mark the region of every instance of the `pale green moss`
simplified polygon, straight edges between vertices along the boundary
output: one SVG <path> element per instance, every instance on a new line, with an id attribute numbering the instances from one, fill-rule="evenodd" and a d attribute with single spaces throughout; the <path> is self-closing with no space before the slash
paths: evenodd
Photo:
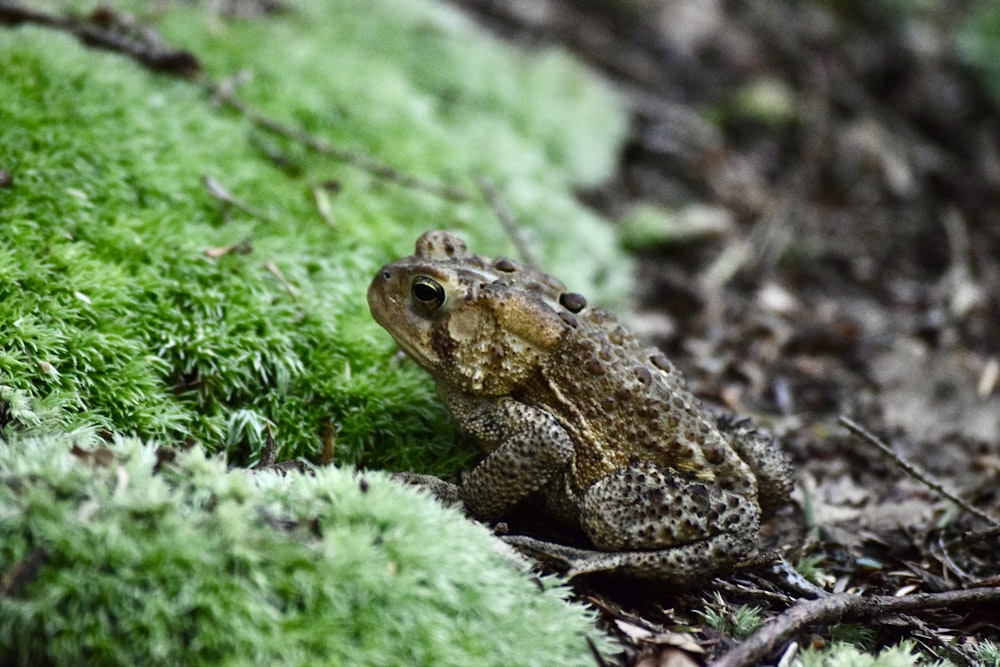
<path id="1" fill-rule="evenodd" d="M 985 667 L 1000 667 L 1000 646 L 991 641 L 987 640 L 978 643 L 974 648 L 975 654 Z"/>
<path id="2" fill-rule="evenodd" d="M 822 650 L 805 649 L 792 663 L 793 667 L 948 667 L 953 663 L 937 660 L 929 660 L 917 651 L 913 642 L 904 641 L 896 646 L 885 649 L 875 655 L 863 653 L 852 645 L 844 643 L 836 643 Z"/>
<path id="3" fill-rule="evenodd" d="M 6 576 L 0 602 L 0 660 L 3 664 L 370 665 L 593 665 L 586 637 L 605 650 L 611 646 L 593 628 L 590 612 L 564 601 L 566 590 L 521 576 L 497 554 L 486 530 L 440 508 L 432 499 L 373 474 L 365 475 L 328 467 L 311 476 L 226 472 L 224 462 L 193 448 L 170 463 L 159 462 L 156 450 L 135 441 L 118 442 L 99 454 L 70 453 L 68 440 L 24 440 L 0 449 L 0 573 L 21 572 L 18 580 Z"/>
<path id="4" fill-rule="evenodd" d="M 744 639 L 758 630 L 763 623 L 763 610 L 760 606 L 743 605 L 733 606 L 727 603 L 717 590 L 710 601 L 706 599 L 704 608 L 694 612 L 706 625 L 718 632 L 739 639 Z"/>

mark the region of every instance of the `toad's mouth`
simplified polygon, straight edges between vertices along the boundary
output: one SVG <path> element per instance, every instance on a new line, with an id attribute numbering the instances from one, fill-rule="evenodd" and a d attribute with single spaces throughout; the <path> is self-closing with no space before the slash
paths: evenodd
<path id="1" fill-rule="evenodd" d="M 425 368 L 432 366 L 431 360 L 427 355 L 422 353 L 413 340 L 420 332 L 410 332 L 408 336 L 406 331 L 400 330 L 398 318 L 391 315 L 403 313 L 405 306 L 403 302 L 379 289 L 385 284 L 378 281 L 382 275 L 382 271 L 368 290 L 368 300 L 370 312 L 373 318 L 381 327 L 387 331 L 399 347 L 414 361 Z M 412 323 L 407 325 L 412 328 Z"/>
<path id="2" fill-rule="evenodd" d="M 429 368 L 433 365 L 430 359 L 427 355 L 421 353 L 418 348 L 409 343 L 406 339 L 397 335 L 390 330 L 389 332 L 392 337 L 405 354 L 415 361 L 419 365 L 425 368 Z"/>

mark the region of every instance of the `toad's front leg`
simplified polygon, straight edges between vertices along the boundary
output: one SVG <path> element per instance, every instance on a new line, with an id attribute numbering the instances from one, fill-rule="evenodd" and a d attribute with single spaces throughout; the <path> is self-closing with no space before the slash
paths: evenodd
<path id="1" fill-rule="evenodd" d="M 563 427 L 548 413 L 507 397 L 492 399 L 449 397 L 449 407 L 467 431 L 488 454 L 483 460 L 463 478 L 460 494 L 467 511 L 474 516 L 489 520 L 501 518 L 519 503 L 545 486 L 569 466 L 574 454 L 573 442 Z"/>

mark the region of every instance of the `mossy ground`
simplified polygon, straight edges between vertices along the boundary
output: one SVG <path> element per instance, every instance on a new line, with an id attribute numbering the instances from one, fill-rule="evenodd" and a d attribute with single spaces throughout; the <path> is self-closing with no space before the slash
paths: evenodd
<path id="1" fill-rule="evenodd" d="M 50 29 L 3 28 L 0 55 L 0 165 L 13 179 L 0 193 L 0 572 L 7 576 L 0 599 L 0 657 L 68 664 L 81 656 L 96 664 L 225 662 L 231 664 L 566 664 L 591 660 L 583 635 L 590 619 L 498 561 L 480 529 L 374 474 L 366 494 L 348 468 L 325 468 L 314 477 L 249 478 L 200 452 L 226 453 L 228 465 L 254 464 L 271 434 L 282 458 L 318 459 L 327 435 L 336 465 L 453 472 L 467 457 L 422 371 L 393 360 L 394 346 L 368 315 L 364 291 L 378 265 L 409 252 L 418 233 L 434 227 L 457 230 L 483 254 L 515 254 L 489 207 L 474 198 L 456 202 L 361 171 L 267 132 L 212 100 L 202 85 L 151 72 L 121 55 L 94 50 Z M 276 120 L 419 177 L 475 191 L 476 176 L 492 179 L 547 268 L 578 289 L 609 298 L 622 294 L 628 275 L 610 230 L 575 201 L 572 190 L 608 175 L 626 123 L 612 92 L 562 52 L 515 55 L 446 7 L 432 2 L 330 0 L 293 3 L 283 15 L 231 21 L 186 3 L 118 3 L 158 27 L 169 44 L 195 52 L 212 81 L 251 72 L 236 94 Z M 68 453 L 72 444 L 90 448 L 113 442 L 114 462 L 96 467 Z M 192 449 L 177 466 L 156 469 L 152 447 L 137 440 Z M 223 204 L 203 184 L 212 178 L 260 215 Z M 318 212 L 313 192 L 324 183 L 333 225 Z M 13 587 L 14 575 L 33 562 L 40 568 Z M 207 253 L 236 245 L 250 252 Z M 97 4 L 76 2 L 72 8 L 85 13 Z M 66 3 L 38 3 L 61 12 Z"/>
<path id="2" fill-rule="evenodd" d="M 195 448 L 166 463 L 162 452 L 134 441 L 122 441 L 91 454 L 70 451 L 70 439 L 18 440 L 18 450 L 0 447 L 0 565 L 5 573 L 0 601 L 0 661 L 4 664 L 54 664 L 135 665 L 139 664 L 432 665 L 593 664 L 585 637 L 605 647 L 584 609 L 564 603 L 565 590 L 518 575 L 496 552 L 486 531 L 377 473 L 361 476 L 339 468 L 323 468 L 315 476 L 227 471 L 224 462 Z"/>
<path id="3" fill-rule="evenodd" d="M 317 457 L 323 432 L 336 431 L 336 462 L 395 468 L 453 469 L 462 457 L 426 377 L 414 368 L 391 365 L 392 344 L 368 316 L 364 288 L 379 264 L 411 251 L 413 240 L 426 228 L 456 228 L 483 254 L 512 254 L 512 246 L 488 207 L 476 200 L 458 203 L 418 190 L 403 188 L 256 129 L 247 120 L 213 104 L 201 87 L 144 70 L 122 56 L 86 49 L 68 36 L 28 27 L 7 31 L 0 55 L 0 166 L 13 175 L 13 186 L 0 191 L 0 394 L 6 431 L 40 428 L 115 432 L 227 450 L 233 461 L 255 461 L 270 427 L 282 458 Z M 605 296 L 620 293 L 627 275 L 608 229 L 574 201 L 572 188 L 608 174 L 625 123 L 611 93 L 562 53 L 517 56 L 436 3 L 330 1 L 297 4 L 284 16 L 230 21 L 192 7 L 167 5 L 153 18 L 169 42 L 197 54 L 212 80 L 252 72 L 237 95 L 280 121 L 414 175 L 475 191 L 474 177 L 489 176 L 522 221 L 529 239 L 553 271 L 581 290 L 599 283 Z M 213 199 L 201 180 L 208 175 L 263 216 L 247 214 Z M 319 216 L 311 189 L 320 182 L 337 184 L 329 199 L 334 228 Z M 252 251 L 210 259 L 205 250 L 247 243 Z M 275 265 L 298 292 L 293 297 L 267 268 Z"/>

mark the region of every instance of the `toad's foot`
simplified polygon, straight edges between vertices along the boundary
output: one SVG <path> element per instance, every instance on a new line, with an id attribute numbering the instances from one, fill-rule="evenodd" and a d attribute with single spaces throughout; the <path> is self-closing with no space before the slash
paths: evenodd
<path id="1" fill-rule="evenodd" d="M 747 545 L 734 543 L 732 535 L 722 534 L 695 542 L 659 550 L 613 552 L 584 549 L 557 544 L 522 535 L 502 536 L 503 541 L 528 555 L 565 573 L 567 579 L 585 574 L 606 572 L 635 578 L 660 580 L 684 587 L 692 585 L 735 563 L 747 549 Z"/>
<path id="2" fill-rule="evenodd" d="M 460 487 L 454 484 L 430 475 L 404 472 L 391 474 L 391 479 L 396 482 L 420 488 L 428 492 L 443 505 L 450 507 L 463 508 L 463 503 L 461 497 Z"/>

